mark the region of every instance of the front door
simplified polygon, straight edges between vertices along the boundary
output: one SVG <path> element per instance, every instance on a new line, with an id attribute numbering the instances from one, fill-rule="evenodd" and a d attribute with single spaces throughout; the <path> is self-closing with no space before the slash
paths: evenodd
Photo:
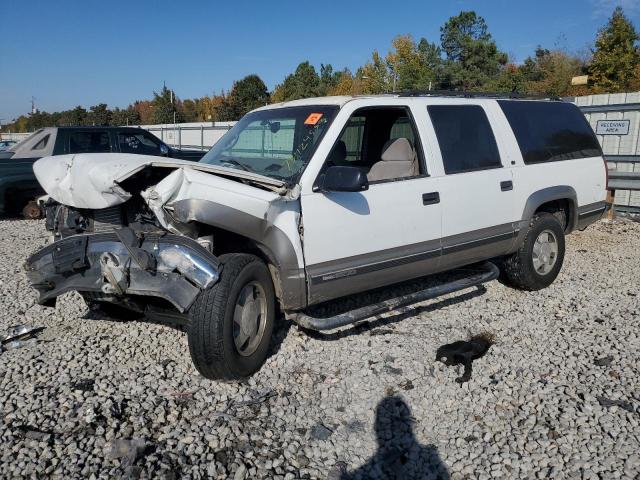
<path id="1" fill-rule="evenodd" d="M 428 178 L 420 143 L 410 111 L 407 107 L 378 107 L 355 110 L 326 161 L 325 168 L 332 165 L 348 165 L 360 168 L 368 174 L 370 185 L 368 190 L 361 192 L 312 192 L 301 196 L 304 251 L 310 303 L 315 303 L 425 275 L 437 268 L 441 251 L 441 206 L 435 185 L 436 180 Z"/>

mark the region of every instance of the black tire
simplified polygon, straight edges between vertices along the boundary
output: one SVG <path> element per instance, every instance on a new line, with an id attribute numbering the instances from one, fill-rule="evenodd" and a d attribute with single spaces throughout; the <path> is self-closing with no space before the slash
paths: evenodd
<path id="1" fill-rule="evenodd" d="M 503 259 L 502 266 L 502 278 L 505 283 L 516 288 L 532 291 L 543 289 L 550 285 L 556 278 L 562 266 L 565 252 L 565 242 L 564 229 L 557 217 L 550 213 L 541 212 L 534 215 L 531 221 L 523 243 L 517 251 Z M 549 271 L 543 274 L 534 269 L 533 248 L 537 238 L 543 231 L 549 231 L 555 235 L 558 249 L 555 263 Z"/>
<path id="2" fill-rule="evenodd" d="M 275 315 L 275 295 L 270 273 L 266 265 L 258 257 L 247 254 L 230 254 L 222 256 L 223 270 L 219 281 L 211 288 L 202 292 L 189 310 L 190 324 L 188 332 L 188 340 L 191 357 L 196 368 L 205 378 L 229 380 L 245 378 L 256 372 L 266 360 L 271 340 Z M 254 352 L 246 355 L 241 355 L 234 341 L 234 328 L 233 319 L 237 301 L 244 288 L 251 283 L 258 284 L 265 296 L 266 310 L 264 331 Z"/>

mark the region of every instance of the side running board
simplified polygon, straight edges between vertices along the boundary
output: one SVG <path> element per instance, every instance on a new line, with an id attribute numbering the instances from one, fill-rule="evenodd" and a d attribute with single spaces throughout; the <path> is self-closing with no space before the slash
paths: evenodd
<path id="1" fill-rule="evenodd" d="M 300 326 L 307 329 L 319 331 L 330 330 L 349 325 L 369 317 L 384 313 L 406 306 L 469 288 L 496 279 L 499 275 L 499 268 L 491 262 L 484 262 L 478 266 L 478 272 L 464 278 L 428 288 L 423 290 L 352 310 L 335 316 L 323 318 L 313 317 L 301 312 L 296 312 L 289 317 Z"/>

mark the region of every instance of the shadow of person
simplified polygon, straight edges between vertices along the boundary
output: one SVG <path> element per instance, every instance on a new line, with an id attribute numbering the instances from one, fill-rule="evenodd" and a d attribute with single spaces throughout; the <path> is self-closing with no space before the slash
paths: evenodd
<path id="1" fill-rule="evenodd" d="M 431 445 L 423 446 L 416 439 L 413 432 L 413 424 L 415 420 L 411 414 L 410 408 L 400 396 L 387 396 L 379 403 L 376 409 L 375 429 L 378 445 L 378 451 L 364 465 L 351 472 L 346 472 L 339 476 L 340 480 L 379 479 L 427 479 L 450 480 L 447 467 L 442 461 L 435 446 Z"/>

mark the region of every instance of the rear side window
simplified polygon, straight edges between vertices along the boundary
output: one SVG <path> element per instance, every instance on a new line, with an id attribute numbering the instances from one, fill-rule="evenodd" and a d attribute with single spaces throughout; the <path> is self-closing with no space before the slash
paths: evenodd
<path id="1" fill-rule="evenodd" d="M 525 164 L 548 162 L 593 157 L 602 155 L 600 146 L 594 133 L 584 116 L 574 104 L 559 102 L 512 101 L 503 100 L 498 102 L 508 120 L 518 142 Z"/>
<path id="2" fill-rule="evenodd" d="M 94 153 L 109 152 L 111 151 L 108 132 L 88 131 L 86 132 L 74 132 L 69 135 L 69 153 Z"/>
<path id="3" fill-rule="evenodd" d="M 446 174 L 451 174 L 502 167 L 501 161 L 494 135 L 487 117 L 482 107 L 475 105 L 432 105 L 427 107 L 433 124 L 440 148 Z"/>
<path id="4" fill-rule="evenodd" d="M 148 136 L 141 132 L 124 132 L 122 133 L 118 133 L 118 142 L 121 152 L 126 153 L 153 155 L 159 156 L 161 155 L 160 144 L 156 142 Z"/>

